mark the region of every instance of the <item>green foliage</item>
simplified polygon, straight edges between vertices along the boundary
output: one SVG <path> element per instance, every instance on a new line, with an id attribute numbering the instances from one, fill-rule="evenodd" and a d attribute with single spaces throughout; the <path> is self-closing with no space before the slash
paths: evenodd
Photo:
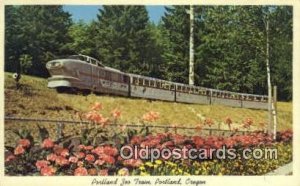
<path id="1" fill-rule="evenodd" d="M 62 6 L 5 6 L 5 71 L 18 72 L 45 77 L 48 73 L 45 67 L 45 63 L 52 59 L 69 54 L 85 54 L 99 59 L 106 65 L 127 72 L 165 79 L 188 84 L 190 23 L 188 11 L 190 6 L 166 6 L 165 14 L 157 25 L 150 23 L 145 6 L 104 6 L 99 10 L 98 19 L 90 23 L 78 22 L 72 23 L 69 14 L 63 11 Z M 194 6 L 195 11 L 194 32 L 195 64 L 195 85 L 225 90 L 259 94 L 266 94 L 267 90 L 266 63 L 266 18 L 268 17 L 270 25 L 269 33 L 271 78 L 272 84 L 278 86 L 278 100 L 292 100 L 292 42 L 293 12 L 291 6 Z"/>
<path id="2" fill-rule="evenodd" d="M 96 24 L 97 34 L 94 38 L 99 42 L 96 42 L 97 56 L 104 64 L 121 70 L 122 71 L 145 75 L 154 74 L 155 66 L 160 62 L 156 60 L 158 55 L 155 52 L 155 43 L 148 28 L 149 21 L 146 9 L 144 6 L 104 6 L 100 11 Z"/>
<path id="3" fill-rule="evenodd" d="M 28 60 L 23 64 L 26 71 L 25 73 L 41 76 L 49 76 L 45 66 L 46 62 L 54 58 L 58 55 L 62 55 L 65 51 L 65 44 L 69 39 L 67 35 L 68 28 L 71 24 L 70 15 L 62 10 L 62 6 L 42 6 L 36 5 L 34 6 L 6 6 L 5 13 L 6 18 L 5 25 L 5 32 L 6 36 L 5 41 L 5 57 L 6 55 L 5 66 L 7 71 L 21 71 L 20 59 L 24 61 L 24 55 L 28 55 L 31 57 L 32 67 L 28 69 Z"/>
<path id="4" fill-rule="evenodd" d="M 21 67 L 22 67 L 21 72 L 27 74 L 32 66 L 32 58 L 31 56 L 26 54 L 22 54 L 20 57 L 20 59 L 19 59 Z"/>
<path id="5" fill-rule="evenodd" d="M 175 6 L 173 7 L 166 7 L 166 11 L 165 15 L 162 19 L 162 32 L 164 39 L 163 44 L 164 42 L 164 52 L 162 56 L 166 67 L 166 71 L 165 78 L 177 82 L 188 83 L 188 75 L 189 53 L 189 16 L 186 12 L 189 6 Z"/>

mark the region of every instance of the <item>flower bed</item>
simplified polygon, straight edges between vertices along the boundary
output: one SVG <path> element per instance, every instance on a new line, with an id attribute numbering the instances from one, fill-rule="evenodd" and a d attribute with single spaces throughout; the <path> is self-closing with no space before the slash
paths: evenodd
<path id="1" fill-rule="evenodd" d="M 23 130 L 15 131 L 20 138 L 15 147 L 6 147 L 7 151 L 5 157 L 5 175 L 41 175 L 45 176 L 56 175 L 73 175 L 77 176 L 94 175 L 194 175 L 261 175 L 275 169 L 279 166 L 292 161 L 292 131 L 288 130 L 286 131 L 278 132 L 276 140 L 273 140 L 271 136 L 259 131 L 244 135 L 233 135 L 229 137 L 211 136 L 203 137 L 200 130 L 199 135 L 191 136 L 185 136 L 169 132 L 154 134 L 150 133 L 146 125 L 139 131 L 126 128 L 126 126 L 121 127 L 120 131 L 108 132 L 110 128 L 108 126 L 111 121 L 116 123 L 122 112 L 117 109 L 112 112 L 112 118 L 102 116 L 98 111 L 102 108 L 101 104 L 95 104 L 89 112 L 81 116 L 95 123 L 95 128 L 87 128 L 82 130 L 82 135 L 80 139 L 68 138 L 62 138 L 55 141 L 49 138 L 49 133 L 45 128 L 39 127 L 39 131 L 41 140 L 40 142 L 34 140 L 30 132 Z M 210 156 L 205 152 L 203 157 L 194 159 L 184 158 L 185 152 L 180 153 L 180 158 L 172 157 L 166 158 L 162 156 L 154 159 L 145 159 L 140 152 L 146 148 L 162 150 L 165 149 L 214 149 L 218 150 L 223 148 L 234 149 L 236 152 L 236 157 L 232 159 L 219 159 L 216 155 Z M 256 159 L 253 157 L 247 159 L 243 157 L 243 149 L 264 149 L 267 148 L 277 148 L 277 159 Z M 131 158 L 127 159 L 121 156 L 121 152 L 127 155 L 130 152 L 121 150 L 124 146 L 131 147 L 135 147 L 138 149 L 136 153 L 140 155 L 135 158 Z M 151 112 L 144 115 L 143 119 L 148 122 L 152 122 L 159 117 L 159 113 Z M 251 125 L 252 121 L 247 124 Z"/>

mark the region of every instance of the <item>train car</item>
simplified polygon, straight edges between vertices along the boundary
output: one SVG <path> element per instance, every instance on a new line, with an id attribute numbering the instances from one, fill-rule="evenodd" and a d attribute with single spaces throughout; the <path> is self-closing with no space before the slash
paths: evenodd
<path id="1" fill-rule="evenodd" d="M 49 61 L 46 66 L 51 76 L 48 80 L 48 88 L 55 88 L 60 92 L 66 89 L 71 89 L 88 91 L 92 91 L 96 93 L 101 93 L 118 95 L 141 98 L 180 102 L 185 103 L 207 104 L 218 105 L 224 105 L 234 107 L 257 109 L 268 109 L 267 96 L 249 94 L 245 94 L 206 88 L 205 87 L 193 86 L 144 76 L 125 73 L 115 69 L 105 66 L 99 61 L 91 57 L 83 55 L 74 55 L 66 58 Z"/>
<path id="2" fill-rule="evenodd" d="M 130 96 L 135 97 L 153 99 L 169 101 L 176 101 L 175 98 L 175 86 L 173 82 L 143 76 L 132 74 L 130 74 L 131 80 L 130 92 Z"/>
<path id="3" fill-rule="evenodd" d="M 210 104 L 210 95 L 207 88 L 200 87 L 187 85 L 178 83 L 176 83 L 176 101 L 179 102 L 189 103 L 206 104 Z"/>
<path id="4" fill-rule="evenodd" d="M 48 88 L 55 88 L 59 91 L 71 88 L 80 90 L 84 90 L 102 93 L 114 94 L 118 95 L 129 96 L 129 77 L 128 75 L 117 70 L 112 68 L 106 67 L 97 60 L 88 56 L 80 55 L 74 55 L 68 57 L 64 59 L 59 59 L 47 62 L 46 66 L 51 76 L 48 80 Z"/>

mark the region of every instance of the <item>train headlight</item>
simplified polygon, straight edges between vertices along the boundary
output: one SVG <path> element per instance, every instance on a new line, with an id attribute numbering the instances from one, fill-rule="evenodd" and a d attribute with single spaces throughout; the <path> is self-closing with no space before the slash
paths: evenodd
<path id="1" fill-rule="evenodd" d="M 63 66 L 62 62 L 58 61 L 50 61 L 52 62 L 48 62 L 46 65 L 46 68 L 50 69 L 51 68 L 58 68 Z"/>

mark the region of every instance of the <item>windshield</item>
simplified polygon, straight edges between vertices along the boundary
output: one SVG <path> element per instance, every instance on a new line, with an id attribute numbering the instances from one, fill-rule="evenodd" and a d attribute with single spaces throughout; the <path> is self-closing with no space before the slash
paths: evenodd
<path id="1" fill-rule="evenodd" d="M 69 59 L 75 59 L 84 61 L 88 61 L 87 60 L 85 57 L 78 55 L 73 55 L 66 57 Z"/>

